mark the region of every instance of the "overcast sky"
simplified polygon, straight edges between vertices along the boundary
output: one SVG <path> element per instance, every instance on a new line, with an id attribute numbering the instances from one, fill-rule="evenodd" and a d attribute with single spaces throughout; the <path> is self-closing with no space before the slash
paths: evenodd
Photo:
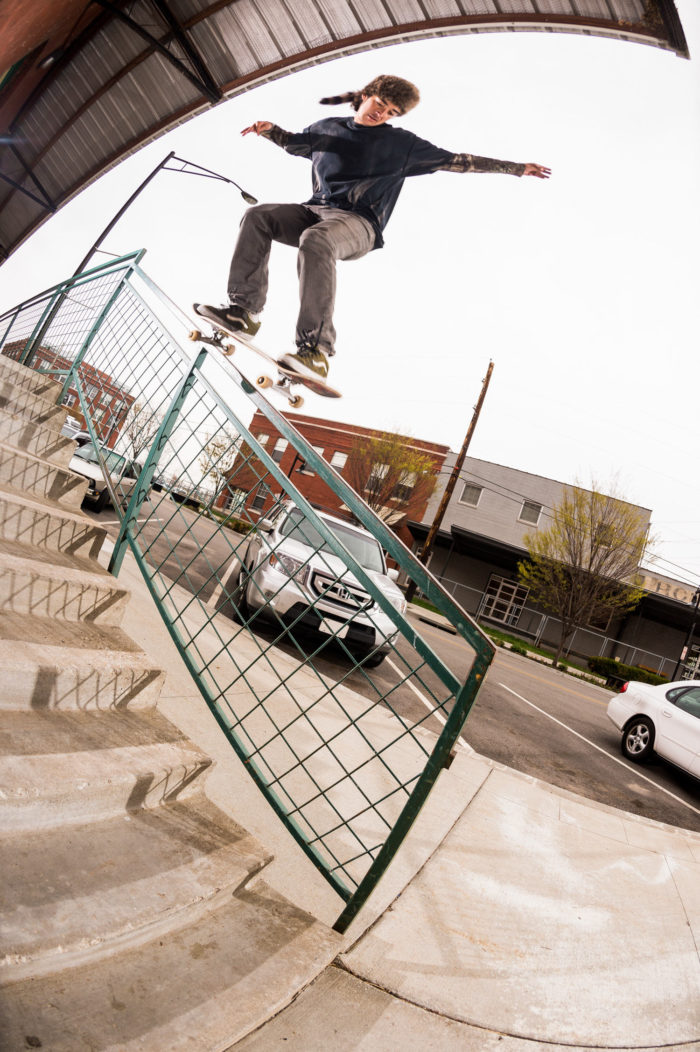
<path id="1" fill-rule="evenodd" d="M 324 116 L 351 111 L 318 106 L 319 97 L 361 87 L 378 73 L 401 75 L 419 85 L 423 101 L 399 123 L 442 147 L 510 160 L 540 162 L 554 170 L 549 182 L 495 175 L 442 173 L 408 180 L 385 234 L 387 247 L 359 261 L 340 264 L 336 314 L 337 350 L 329 380 L 344 392 L 342 402 L 308 397 L 303 412 L 405 433 L 460 449 L 490 358 L 495 371 L 469 454 L 535 474 L 610 490 L 653 511 L 658 572 L 700 585 L 700 486 L 698 478 L 699 331 L 700 157 L 700 11 L 695 0 L 676 0 L 691 51 L 690 63 L 660 49 L 596 37 L 534 33 L 484 33 L 394 46 L 319 65 L 249 92 L 178 128 L 128 159 L 64 208 L 0 267 L 0 312 L 71 274 L 93 240 L 137 185 L 169 151 L 233 178 L 261 201 L 302 201 L 310 196 L 310 164 L 239 130 L 261 118 L 295 131 Z M 244 203 L 231 186 L 164 171 L 140 197 L 103 245 L 117 255 L 145 246 L 144 268 L 170 297 L 188 309 L 192 301 L 223 302 L 228 265 Z M 258 342 L 276 354 L 292 346 L 297 308 L 295 250 L 276 246 L 271 269 L 271 291 Z"/>

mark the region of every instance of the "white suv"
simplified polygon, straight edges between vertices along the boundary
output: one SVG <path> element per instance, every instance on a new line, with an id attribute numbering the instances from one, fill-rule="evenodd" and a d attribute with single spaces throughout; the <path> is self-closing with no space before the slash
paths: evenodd
<path id="1" fill-rule="evenodd" d="M 246 616 L 257 610 L 285 623 L 342 639 L 347 649 L 367 666 L 376 667 L 383 661 L 398 635 L 397 628 L 294 503 L 285 500 L 266 518 L 261 519 L 242 548 L 239 578 L 239 607 Z M 380 543 L 367 530 L 325 512 L 316 512 L 360 564 L 375 585 L 399 612 L 405 613 L 407 603 L 396 583 L 397 571 L 388 569 Z"/>

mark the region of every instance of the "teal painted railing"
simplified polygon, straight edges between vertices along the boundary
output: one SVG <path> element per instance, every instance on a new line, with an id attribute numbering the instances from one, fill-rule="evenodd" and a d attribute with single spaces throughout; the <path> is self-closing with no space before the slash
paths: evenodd
<path id="1" fill-rule="evenodd" d="M 135 253 L 91 270 L 25 302 L 0 318 L 0 351 L 63 381 L 62 402 L 82 412 L 120 522 L 110 568 L 116 573 L 130 548 L 172 637 L 223 733 L 292 836 L 345 903 L 335 928 L 344 931 L 384 873 L 449 758 L 493 656 L 493 645 L 407 548 L 277 408 L 214 347 L 186 343 L 190 319 L 157 290 L 139 265 L 142 253 Z M 415 580 L 424 596 L 460 635 L 466 672 L 452 672 L 416 626 L 397 587 L 371 567 L 371 559 L 383 561 L 376 542 L 398 567 L 401 581 Z M 281 436 L 329 497 L 324 503 L 344 507 L 350 530 L 312 505 L 281 467 L 270 436 Z M 253 407 L 264 415 L 271 434 L 252 434 L 249 424 Z"/>

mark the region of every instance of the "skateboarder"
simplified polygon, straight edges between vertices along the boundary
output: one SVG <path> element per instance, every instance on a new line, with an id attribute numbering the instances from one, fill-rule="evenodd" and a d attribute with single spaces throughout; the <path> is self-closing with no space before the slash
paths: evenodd
<path id="1" fill-rule="evenodd" d="M 333 323 L 337 260 L 354 260 L 383 245 L 383 233 L 406 177 L 437 172 L 491 172 L 548 179 L 551 170 L 538 164 L 509 162 L 447 151 L 387 122 L 406 113 L 419 102 L 419 91 L 412 83 L 394 76 L 380 75 L 359 91 L 321 99 L 322 104 L 350 103 L 355 116 L 324 118 L 293 134 L 268 121 L 257 121 L 241 133 L 262 135 L 291 154 L 312 160 L 313 195 L 305 204 L 265 204 L 252 207 L 244 215 L 231 264 L 228 285 L 230 303 L 219 308 L 195 303 L 195 312 L 227 328 L 254 335 L 260 325 L 256 316 L 263 308 L 267 293 L 269 256 L 272 240 L 298 248 L 298 269 L 301 302 L 296 331 L 296 351 L 281 356 L 280 363 L 306 377 L 325 379 L 334 350 L 335 334 Z"/>

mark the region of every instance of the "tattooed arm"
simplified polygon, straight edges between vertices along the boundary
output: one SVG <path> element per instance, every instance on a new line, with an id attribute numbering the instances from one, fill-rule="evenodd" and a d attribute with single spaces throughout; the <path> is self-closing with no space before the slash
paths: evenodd
<path id="1" fill-rule="evenodd" d="M 242 135 L 254 133 L 265 138 L 284 149 L 291 154 L 311 158 L 311 145 L 309 136 L 306 131 L 299 133 L 288 132 L 270 121 L 259 121 L 241 131 Z"/>
<path id="2" fill-rule="evenodd" d="M 519 176 L 527 175 L 547 179 L 550 174 L 550 169 L 538 164 L 530 163 L 520 163 L 505 161 L 463 153 L 453 155 L 450 161 L 444 166 L 443 170 L 457 172 L 482 172 L 508 174 Z"/>

